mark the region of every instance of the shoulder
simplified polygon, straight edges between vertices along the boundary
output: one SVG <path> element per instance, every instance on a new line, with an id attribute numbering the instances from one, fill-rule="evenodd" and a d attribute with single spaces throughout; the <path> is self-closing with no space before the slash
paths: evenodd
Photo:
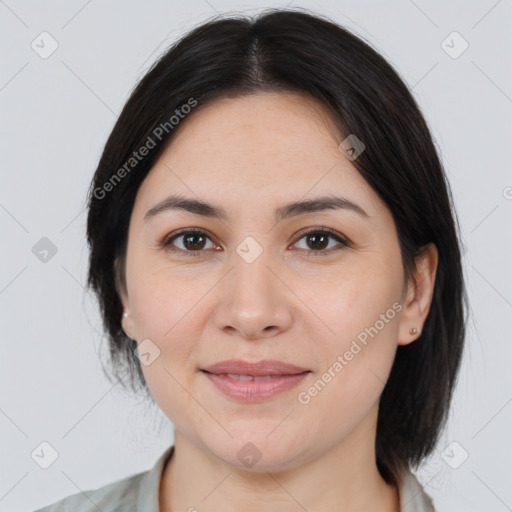
<path id="1" fill-rule="evenodd" d="M 99 488 L 76 493 L 38 510 L 34 512 L 98 512 L 99 509 L 103 512 L 112 512 L 136 510 L 141 481 L 146 472 L 142 472 L 120 480 L 119 480 Z"/>
<path id="2" fill-rule="evenodd" d="M 431 497 L 427 494 L 415 475 L 409 470 L 404 470 L 401 475 L 399 486 L 400 504 L 400 508 L 401 512 L 436 512 Z"/>
<path id="3" fill-rule="evenodd" d="M 117 481 L 96 489 L 76 493 L 35 511 L 36 512 L 133 512 L 137 510 L 144 510 L 144 512 L 159 512 L 159 487 L 163 470 L 174 453 L 174 445 L 170 445 L 160 456 L 152 468 Z"/>

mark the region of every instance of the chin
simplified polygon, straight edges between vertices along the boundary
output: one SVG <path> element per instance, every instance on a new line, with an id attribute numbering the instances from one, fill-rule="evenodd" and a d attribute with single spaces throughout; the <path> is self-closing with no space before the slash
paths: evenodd
<path id="1" fill-rule="evenodd" d="M 208 445 L 207 446 L 211 453 L 236 469 L 257 473 L 262 472 L 290 470 L 304 454 L 302 448 L 297 452 L 297 448 L 301 444 L 291 439 L 276 435 L 276 432 L 271 433 L 268 437 L 264 437 L 273 429 L 265 430 L 266 434 L 257 436 L 247 435 L 247 432 L 243 435 L 238 436 L 233 433 L 233 438 L 226 439 L 225 443 L 220 442 L 214 446 Z"/>

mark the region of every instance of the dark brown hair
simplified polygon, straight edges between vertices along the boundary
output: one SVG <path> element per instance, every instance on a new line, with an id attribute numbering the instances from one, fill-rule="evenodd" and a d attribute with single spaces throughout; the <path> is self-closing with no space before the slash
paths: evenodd
<path id="1" fill-rule="evenodd" d="M 457 224 L 448 182 L 427 125 L 410 91 L 390 64 L 366 42 L 327 18 L 298 10 L 271 9 L 253 18 L 238 15 L 220 16 L 195 28 L 174 44 L 158 59 L 134 88 L 107 141 L 89 190 L 87 234 L 90 251 L 88 284 L 97 295 L 109 344 L 111 371 L 121 382 L 126 376 L 132 390 L 147 389 L 139 361 L 134 352 L 136 342 L 127 338 L 121 327 L 122 306 L 117 286 L 125 286 L 124 261 L 130 217 L 138 188 L 177 129 L 186 122 L 186 117 L 173 129 L 172 117 L 185 112 L 182 106 L 197 101 L 189 117 L 216 98 L 249 94 L 262 91 L 300 92 L 318 100 L 324 105 L 344 137 L 354 133 L 367 148 L 352 164 L 390 209 L 396 224 L 406 280 L 413 275 L 416 258 L 428 243 L 434 243 L 438 249 L 439 259 L 432 302 L 421 336 L 411 344 L 398 347 L 393 367 L 380 399 L 375 451 L 380 474 L 389 483 L 396 483 L 401 469 L 417 465 L 432 452 L 446 421 L 460 364 L 465 335 L 465 310 L 467 299 L 464 284 Z M 138 149 L 148 145 L 152 147 L 143 159 L 131 160 Z"/>

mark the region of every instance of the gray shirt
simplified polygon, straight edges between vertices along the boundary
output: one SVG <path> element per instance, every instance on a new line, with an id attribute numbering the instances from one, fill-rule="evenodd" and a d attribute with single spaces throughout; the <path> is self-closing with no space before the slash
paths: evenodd
<path id="1" fill-rule="evenodd" d="M 159 490 L 161 477 L 166 463 L 174 451 L 174 444 L 163 453 L 151 469 L 117 481 L 94 490 L 89 490 L 72 495 L 34 512 L 96 512 L 100 511 L 105 512 L 159 512 Z M 431 499 L 425 492 L 414 475 L 410 472 L 406 472 L 402 476 L 399 487 L 400 505 L 401 512 L 435 512 Z"/>

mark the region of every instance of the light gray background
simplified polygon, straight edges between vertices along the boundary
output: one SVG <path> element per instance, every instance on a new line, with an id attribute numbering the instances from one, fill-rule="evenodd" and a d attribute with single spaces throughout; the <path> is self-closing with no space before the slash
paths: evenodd
<path id="1" fill-rule="evenodd" d="M 250 11 L 286 4 L 248 5 L 225 0 L 162 1 L 142 2 L 83 0 L 45 2 L 0 0 L 0 48 L 1 168 L 0 215 L 1 234 L 0 299 L 2 346 L 0 374 L 0 511 L 29 511 L 81 490 L 95 488 L 151 467 L 163 450 L 173 442 L 173 427 L 159 411 L 146 410 L 141 402 L 110 385 L 102 374 L 98 353 L 105 353 L 97 305 L 83 288 L 87 261 L 84 202 L 86 191 L 106 139 L 133 85 L 165 47 L 186 31 L 217 12 Z M 450 180 L 462 229 L 465 248 L 464 263 L 472 309 L 469 321 L 468 344 L 448 428 L 432 457 L 417 474 L 440 512 L 500 512 L 512 509 L 511 461 L 512 399 L 511 373 L 512 345 L 508 322 L 512 312 L 512 253 L 511 98 L 512 9 L 511 0 L 458 2 L 395 0 L 386 2 L 329 1 L 292 3 L 327 15 L 365 38 L 395 66 L 414 92 L 435 137 Z M 60 453 L 56 462 L 44 471 L 30 457 L 43 440 L 49 442 Z M 49 32 L 60 46 L 48 59 L 41 58 L 30 46 L 43 30 Z M 455 30 L 469 43 L 469 48 L 455 60 L 445 52 L 440 43 Z M 30 249 L 45 235 L 59 248 L 57 254 L 43 264 Z M 460 444 L 451 457 L 458 458 L 463 448 L 470 456 L 455 470 L 440 455 L 454 441 Z"/>

